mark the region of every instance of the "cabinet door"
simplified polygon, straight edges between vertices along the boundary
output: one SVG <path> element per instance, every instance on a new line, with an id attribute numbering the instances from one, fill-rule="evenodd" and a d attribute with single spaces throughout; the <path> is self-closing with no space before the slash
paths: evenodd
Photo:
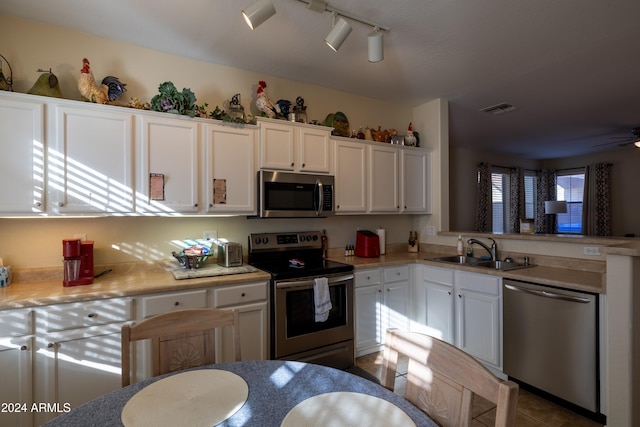
<path id="1" fill-rule="evenodd" d="M 368 145 L 369 157 L 369 173 L 368 171 L 369 193 L 368 205 L 370 213 L 400 213 L 399 181 L 399 148 L 382 144 L 381 146 Z"/>
<path id="2" fill-rule="evenodd" d="M 295 159 L 295 152 L 294 147 L 296 139 L 296 128 L 288 124 L 274 123 L 266 121 L 260 121 L 260 168 L 292 171 L 296 168 Z"/>
<path id="3" fill-rule="evenodd" d="M 334 141 L 335 189 L 335 194 L 336 200 L 335 204 L 336 214 L 349 214 L 366 213 L 367 209 L 367 173 L 366 146 L 365 144 L 346 141 L 338 141 Z"/>
<path id="4" fill-rule="evenodd" d="M 113 107 L 78 108 L 60 105 L 55 105 L 52 112 L 53 117 L 51 121 L 55 127 L 55 138 L 48 153 L 48 187 L 52 193 L 53 208 L 61 213 L 129 213 L 134 211 L 133 188 L 133 129 L 134 115 L 129 113 L 115 112 Z"/>
<path id="5" fill-rule="evenodd" d="M 408 332 L 410 325 L 409 315 L 410 291 L 410 285 L 408 280 L 404 280 L 399 282 L 385 283 L 384 288 L 384 302 L 382 319 L 383 319 L 381 334 L 384 340 L 388 328 L 397 328 Z"/>
<path id="6" fill-rule="evenodd" d="M 7 99 L 3 97 L 0 101 L 0 149 L 4 156 L 10 156 L 10 161 L 3 161 L 0 170 L 0 214 L 17 214 L 40 213 L 45 209 L 45 159 L 46 146 L 44 138 L 44 104 L 13 99 Z"/>
<path id="7" fill-rule="evenodd" d="M 500 344 L 500 310 L 499 299 L 495 296 L 471 291 L 460 288 L 457 292 L 457 309 L 458 317 L 457 346 L 474 357 L 497 367 L 501 367 Z"/>
<path id="8" fill-rule="evenodd" d="M 107 325 L 99 328 L 45 337 L 45 345 L 38 349 L 37 358 L 38 375 L 36 378 L 35 401 L 57 404 L 61 410 L 74 408 L 83 403 L 117 389 L 121 388 L 121 358 L 120 325 Z M 36 413 L 36 424 L 38 425 L 59 414 L 55 412 Z"/>
<path id="9" fill-rule="evenodd" d="M 453 270 L 428 266 L 424 265 L 421 269 L 422 273 L 416 280 L 414 293 L 411 297 L 412 301 L 412 316 L 415 321 L 412 326 L 412 330 L 434 336 L 455 345 L 454 315 L 455 311 L 454 286 L 454 274 Z"/>
<path id="10" fill-rule="evenodd" d="M 33 414 L 31 407 L 33 401 L 32 376 L 33 338 L 29 336 L 4 339 L 0 339 L 0 378 L 2 378 L 2 387 L 0 387 L 0 403 L 8 406 L 0 411 L 0 425 L 5 426 L 28 427 L 33 424 Z"/>
<path id="11" fill-rule="evenodd" d="M 137 191 L 136 211 L 143 213 L 165 214 L 180 213 L 194 213 L 198 212 L 199 182 L 199 124 L 193 121 L 145 116 L 140 117 L 141 133 L 138 145 L 138 159 L 136 171 Z"/>
<path id="12" fill-rule="evenodd" d="M 355 287 L 355 302 L 356 352 L 356 356 L 360 356 L 379 350 L 378 346 L 382 344 L 382 336 L 380 335 L 381 325 L 381 316 L 382 292 L 380 284 L 375 286 Z"/>
<path id="13" fill-rule="evenodd" d="M 241 360 L 263 360 L 268 359 L 268 304 L 265 300 L 264 302 L 235 307 L 230 307 L 239 310 L 239 323 L 241 355 Z M 216 337 L 216 359 L 225 362 L 234 360 L 231 332 L 230 328 L 225 328 L 222 334 Z"/>
<path id="14" fill-rule="evenodd" d="M 301 172 L 325 173 L 330 173 L 330 129 L 318 126 L 313 128 L 302 127 L 298 129 L 299 135 L 298 141 L 299 155 L 298 165 Z"/>
<path id="15" fill-rule="evenodd" d="M 430 184 L 429 179 L 429 163 L 430 155 L 427 151 L 418 150 L 404 149 L 401 153 L 401 180 L 402 212 L 407 213 L 431 213 L 429 193 Z"/>
<path id="16" fill-rule="evenodd" d="M 256 214 L 256 185 L 255 163 L 256 129 L 247 127 L 238 128 L 230 126 L 218 125 L 206 125 L 204 164 L 205 175 L 205 193 L 206 213 L 233 213 Z"/>

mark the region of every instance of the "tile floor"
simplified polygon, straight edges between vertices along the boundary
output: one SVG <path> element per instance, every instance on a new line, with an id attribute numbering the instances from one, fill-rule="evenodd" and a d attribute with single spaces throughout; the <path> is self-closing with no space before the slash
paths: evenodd
<path id="1" fill-rule="evenodd" d="M 527 391 L 520 389 L 518 404 L 517 427 L 602 427 L 602 425 L 549 401 Z M 475 399 L 473 412 L 474 416 L 472 427 L 480 427 L 493 426 L 495 418 L 495 407 L 485 400 Z M 356 365 L 380 379 L 382 363 L 382 353 L 375 353 L 357 358 Z M 398 374 L 396 378 L 395 393 L 403 395 L 406 382 L 406 363 L 400 361 L 398 365 Z"/>

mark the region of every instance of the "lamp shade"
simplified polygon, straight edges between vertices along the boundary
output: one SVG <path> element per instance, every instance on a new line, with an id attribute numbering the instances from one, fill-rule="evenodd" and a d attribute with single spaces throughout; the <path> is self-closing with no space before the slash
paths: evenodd
<path id="1" fill-rule="evenodd" d="M 351 25 L 344 19 L 341 17 L 338 18 L 329 34 L 326 36 L 325 41 L 330 48 L 337 52 L 352 30 Z"/>
<path id="2" fill-rule="evenodd" d="M 557 201 L 554 200 L 550 201 L 545 201 L 545 214 L 550 214 L 567 213 L 567 202 L 565 201 Z"/>
<path id="3" fill-rule="evenodd" d="M 252 30 L 256 28 L 276 13 L 275 8 L 271 0 L 258 0 L 243 10 L 242 14 L 245 20 L 249 26 Z"/>
<path id="4" fill-rule="evenodd" d="M 368 58 L 369 62 L 379 62 L 384 59 L 383 40 L 383 32 L 379 31 L 374 31 L 368 35 Z"/>

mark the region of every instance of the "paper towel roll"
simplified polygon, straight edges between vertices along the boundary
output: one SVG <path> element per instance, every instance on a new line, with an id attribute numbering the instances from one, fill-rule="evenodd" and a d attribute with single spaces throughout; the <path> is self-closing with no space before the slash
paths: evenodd
<path id="1" fill-rule="evenodd" d="M 379 229 L 376 229 L 376 233 L 379 237 L 380 255 L 384 255 L 385 253 L 385 229 L 381 228 L 377 228 Z"/>

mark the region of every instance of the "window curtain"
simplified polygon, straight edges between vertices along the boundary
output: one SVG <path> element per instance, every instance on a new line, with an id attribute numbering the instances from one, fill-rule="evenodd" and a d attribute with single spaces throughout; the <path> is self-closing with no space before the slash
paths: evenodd
<path id="1" fill-rule="evenodd" d="M 491 217 L 491 180 L 490 165 L 485 163 L 480 163 L 478 166 L 477 195 L 475 227 L 475 231 L 486 232 L 491 230 L 491 225 L 489 220 Z"/>
<path id="2" fill-rule="evenodd" d="M 522 180 L 523 180 L 521 168 L 517 167 L 510 170 L 510 208 L 509 223 L 506 231 L 509 233 L 520 233 L 520 219 L 524 217 L 523 205 Z"/>
<path id="3" fill-rule="evenodd" d="M 582 232 L 587 235 L 594 236 L 611 236 L 611 200 L 610 196 L 611 186 L 611 164 L 594 164 L 585 167 L 585 181 L 583 198 L 582 217 Z"/>
<path id="4" fill-rule="evenodd" d="M 552 234 L 556 232 L 557 226 L 556 215 L 549 215 L 545 214 L 545 201 L 552 200 L 556 200 L 556 182 L 557 174 L 555 170 L 550 170 L 544 169 L 537 172 L 536 177 L 536 187 L 537 185 L 536 200 L 535 232 L 542 234 Z"/>

